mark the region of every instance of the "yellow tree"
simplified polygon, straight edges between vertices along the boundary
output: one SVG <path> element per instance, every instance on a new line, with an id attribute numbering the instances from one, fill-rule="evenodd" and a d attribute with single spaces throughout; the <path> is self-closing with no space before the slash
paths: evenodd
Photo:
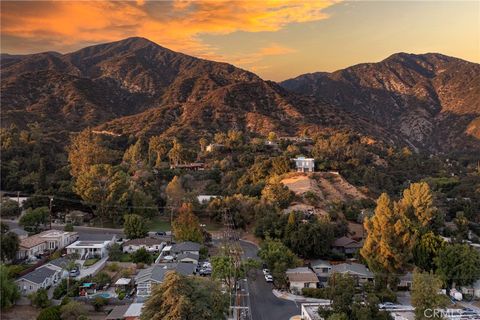
<path id="1" fill-rule="evenodd" d="M 174 177 L 168 184 L 166 188 L 167 201 L 167 205 L 177 207 L 183 202 L 185 195 L 185 191 L 182 186 L 180 179 L 178 176 L 174 176 Z"/>
<path id="2" fill-rule="evenodd" d="M 408 228 L 408 225 L 394 204 L 390 199 L 387 194 L 383 193 L 377 201 L 377 205 L 373 216 L 365 220 L 364 224 L 367 234 L 364 245 L 360 252 L 363 257 L 367 260 L 369 267 L 373 270 L 383 272 L 397 273 L 403 270 L 411 255 L 411 251 L 414 241 L 413 237 Z"/>
<path id="3" fill-rule="evenodd" d="M 165 158 L 168 152 L 168 148 L 169 144 L 165 139 L 160 136 L 152 136 L 149 141 L 148 152 L 149 156 L 150 164 L 155 166 L 156 167 L 160 167 L 163 159 Z"/>
<path id="4" fill-rule="evenodd" d="M 433 197 L 429 185 L 425 182 L 411 184 L 409 188 L 405 189 L 403 193 L 403 197 L 399 202 L 399 209 L 411 222 L 416 229 L 420 228 L 424 229 L 431 225 L 436 216 L 437 211 L 433 204 Z"/>
<path id="5" fill-rule="evenodd" d="M 179 214 L 177 218 L 173 221 L 172 227 L 175 238 L 178 241 L 190 241 L 202 243 L 204 239 L 203 235 L 203 231 L 200 226 L 199 220 L 193 212 L 192 205 L 191 203 L 184 203 L 179 210 Z"/>

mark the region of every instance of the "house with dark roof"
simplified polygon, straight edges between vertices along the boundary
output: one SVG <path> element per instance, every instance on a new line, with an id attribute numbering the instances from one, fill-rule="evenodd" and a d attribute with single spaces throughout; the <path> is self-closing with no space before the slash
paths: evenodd
<path id="1" fill-rule="evenodd" d="M 345 256 L 350 257 L 354 255 L 363 247 L 363 243 L 355 240 L 351 238 L 345 236 L 335 240 L 332 245 L 332 249 L 337 252 L 340 253 L 344 254 Z"/>
<path id="2" fill-rule="evenodd" d="M 357 263 L 340 263 L 342 264 L 332 265 L 332 274 L 336 273 L 341 274 L 347 274 L 353 277 L 357 281 L 357 285 L 361 285 L 365 283 L 374 281 L 374 275 L 365 265 Z"/>
<path id="3" fill-rule="evenodd" d="M 168 272 L 173 271 L 181 274 L 186 276 L 195 274 L 196 269 L 196 265 L 191 263 L 165 263 L 163 264 L 156 264 L 148 268 L 142 270 L 137 274 L 135 278 L 135 282 L 137 287 L 137 295 L 140 299 L 144 299 L 150 296 L 152 288 L 155 284 L 159 284 L 163 282 L 165 276 Z"/>
<path id="4" fill-rule="evenodd" d="M 41 266 L 43 267 L 38 268 L 31 272 L 26 274 L 15 281 L 22 295 L 27 295 L 36 291 L 41 288 L 45 289 L 57 283 L 60 278 L 60 272 L 45 266 Z"/>
<path id="5" fill-rule="evenodd" d="M 130 253 L 135 252 L 141 248 L 145 248 L 147 251 L 152 252 L 158 252 L 167 244 L 160 239 L 156 238 L 145 237 L 147 238 L 142 238 L 129 240 L 123 243 L 123 252 Z"/>
<path id="6" fill-rule="evenodd" d="M 173 245 L 171 249 L 171 254 L 175 254 L 176 255 L 188 253 L 199 254 L 200 248 L 201 248 L 201 244 L 195 242 L 187 241 L 185 242 L 178 243 Z"/>

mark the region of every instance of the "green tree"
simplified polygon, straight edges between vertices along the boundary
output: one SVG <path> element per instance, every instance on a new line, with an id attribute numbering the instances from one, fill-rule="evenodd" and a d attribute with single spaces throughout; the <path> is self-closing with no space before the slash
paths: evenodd
<path id="1" fill-rule="evenodd" d="M 226 247 L 221 254 L 211 257 L 212 269 L 212 278 L 221 280 L 224 283 L 232 290 L 235 283 L 240 279 L 247 276 L 250 271 L 259 267 L 260 267 L 259 262 L 253 259 L 247 259 L 243 261 L 239 264 L 234 262 L 235 260 L 230 253 L 234 250 L 239 250 L 236 248 L 230 247 Z"/>
<path id="2" fill-rule="evenodd" d="M 123 162 L 124 162 L 135 167 L 141 164 L 145 165 L 148 158 L 148 145 L 146 141 L 144 136 L 140 136 L 137 140 L 136 143 L 128 147 L 123 156 Z"/>
<path id="3" fill-rule="evenodd" d="M 113 243 L 109 248 L 109 260 L 112 261 L 120 261 L 123 255 L 123 252 L 120 244 L 116 243 Z"/>
<path id="4" fill-rule="evenodd" d="M 299 218 L 292 226 L 290 223 L 290 215 L 289 217 L 289 221 L 286 227 L 284 242 L 291 250 L 300 256 L 306 258 L 315 258 L 327 256 L 331 250 L 331 246 L 334 240 L 334 225 L 329 221 L 325 219 L 317 219 L 304 223 L 303 224 Z"/>
<path id="5" fill-rule="evenodd" d="M 18 236 L 14 233 L 9 231 L 9 227 L 2 222 L 1 225 L 0 237 L 1 255 L 1 261 L 5 261 L 14 259 L 18 250 L 19 246 L 19 240 Z"/>
<path id="6" fill-rule="evenodd" d="M 222 293 L 218 283 L 207 278 L 193 277 L 186 277 L 174 272 L 168 272 L 163 283 L 154 287 L 150 298 L 145 302 L 141 317 L 142 320 L 175 320 L 179 319 L 200 320 L 208 320 L 225 319 L 228 309 L 228 298 Z"/>
<path id="7" fill-rule="evenodd" d="M 329 286 L 331 289 L 330 297 L 332 301 L 331 308 L 334 313 L 343 313 L 351 316 L 351 308 L 353 300 L 355 293 L 355 280 L 349 275 L 338 274 L 334 273 L 329 280 Z"/>
<path id="8" fill-rule="evenodd" d="M 366 218 L 364 224 L 367 234 L 363 248 L 360 250 L 360 254 L 365 258 L 368 264 L 371 269 L 380 272 L 401 273 L 410 259 L 414 240 L 408 228 L 408 224 L 403 217 L 394 206 L 387 194 L 383 193 L 378 199 L 374 215 L 370 218 Z"/>
<path id="9" fill-rule="evenodd" d="M 413 277 L 413 282 L 411 295 L 412 299 L 412 305 L 415 309 L 415 319 L 428 319 L 432 318 L 432 313 L 424 312 L 428 309 L 432 310 L 436 309 L 443 308 L 447 305 L 447 297 L 444 295 L 438 294 L 442 287 L 442 281 L 438 277 L 431 273 L 426 273 L 414 272 Z"/>
<path id="10" fill-rule="evenodd" d="M 51 306 L 53 307 L 49 307 L 42 310 L 37 317 L 37 320 L 62 320 L 59 306 Z"/>
<path id="11" fill-rule="evenodd" d="M 125 206 L 128 199 L 128 180 L 127 176 L 123 171 L 117 170 L 110 165 L 105 165 L 94 165 L 78 176 L 74 186 L 74 190 L 85 202 L 94 207 L 95 214 L 99 217 L 102 224 L 108 220 L 118 223 L 122 217 L 119 214 L 120 209 Z"/>
<path id="12" fill-rule="evenodd" d="M 469 285 L 471 284 L 480 278 L 480 253 L 475 249 L 466 244 L 453 244 L 451 245 L 447 245 L 441 248 L 435 261 L 438 275 L 446 282 L 450 285 L 454 284 L 459 285 Z"/>
<path id="13" fill-rule="evenodd" d="M 3 197 L 1 202 L 0 205 L 1 217 L 10 217 L 17 216 L 20 214 L 19 205 L 17 202 L 6 197 Z"/>
<path id="14" fill-rule="evenodd" d="M 334 313 L 330 315 L 327 319 L 328 320 L 349 320 L 348 316 L 344 313 Z"/>
<path id="15" fill-rule="evenodd" d="M 178 217 L 174 220 L 172 224 L 172 228 L 174 236 L 177 241 L 191 241 L 201 243 L 203 243 L 204 239 L 203 232 L 198 219 L 193 212 L 192 205 L 189 203 L 184 203 L 179 210 Z"/>
<path id="16" fill-rule="evenodd" d="M 104 146 L 99 135 L 93 133 L 91 129 L 86 129 L 72 139 L 72 141 L 68 149 L 68 159 L 70 163 L 71 170 L 71 174 L 73 177 L 77 177 L 82 173 L 89 170 L 92 165 L 105 164 L 110 164 L 115 158 L 112 151 Z"/>
<path id="17" fill-rule="evenodd" d="M 415 244 L 413 250 L 413 260 L 415 265 L 423 270 L 428 271 L 433 271 L 435 267 L 435 260 L 439 252 L 446 244 L 440 236 L 436 235 L 432 232 L 428 232 L 420 237 L 420 238 Z"/>
<path id="18" fill-rule="evenodd" d="M 267 185 L 262 191 L 262 198 L 267 201 L 277 205 L 281 208 L 286 208 L 294 198 L 294 193 L 290 189 L 279 182 L 275 182 Z"/>
<path id="19" fill-rule="evenodd" d="M 78 320 L 84 317 L 86 317 L 87 313 L 86 309 L 85 309 L 84 305 L 79 302 L 73 301 L 72 301 L 60 307 L 61 319 L 64 320 Z"/>
<path id="20" fill-rule="evenodd" d="M 151 264 L 153 259 L 151 254 L 144 248 L 143 247 L 141 248 L 132 254 L 132 261 L 135 263 L 140 263 Z"/>
<path id="21" fill-rule="evenodd" d="M 267 265 L 272 272 L 272 274 L 276 282 L 281 286 L 286 286 L 286 277 L 285 273 L 287 269 L 296 267 L 300 265 L 301 263 L 300 259 L 288 248 L 278 239 L 271 239 L 267 238 L 266 240 L 262 242 L 258 255 Z"/>
<path id="22" fill-rule="evenodd" d="M 102 311 L 104 306 L 108 304 L 108 299 L 98 296 L 97 296 L 92 303 L 96 312 L 98 312 Z"/>
<path id="23" fill-rule="evenodd" d="M 48 297 L 48 295 L 46 289 L 42 288 L 40 288 L 35 292 L 30 295 L 30 299 L 33 305 L 38 308 L 42 308 L 42 309 L 47 307 L 50 306 L 51 302 Z"/>
<path id="24" fill-rule="evenodd" d="M 13 305 L 20 296 L 17 285 L 16 284 L 11 277 L 8 270 L 6 266 L 0 263 L 0 306 L 1 310 L 7 309 Z"/>
<path id="25" fill-rule="evenodd" d="M 49 220 L 49 207 L 40 207 L 35 209 L 28 209 L 25 214 L 22 215 L 19 221 L 19 225 L 20 225 L 26 230 L 34 233 L 38 233 L 47 223 Z"/>
<path id="26" fill-rule="evenodd" d="M 124 232 L 126 236 L 128 239 L 132 239 L 143 238 L 147 236 L 148 232 L 144 219 L 140 216 L 135 214 L 124 215 Z"/>

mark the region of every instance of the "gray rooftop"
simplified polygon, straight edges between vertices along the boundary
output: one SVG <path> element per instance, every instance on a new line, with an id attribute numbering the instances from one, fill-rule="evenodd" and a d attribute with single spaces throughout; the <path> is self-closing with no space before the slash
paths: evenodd
<path id="1" fill-rule="evenodd" d="M 374 276 L 372 272 L 368 270 L 368 269 L 365 265 L 357 263 L 341 263 L 343 264 L 334 265 L 332 268 L 332 272 L 343 273 L 354 274 L 361 275 L 374 278 Z"/>
<path id="2" fill-rule="evenodd" d="M 114 237 L 118 237 L 117 236 L 116 234 L 104 233 L 83 233 L 83 232 L 79 234 L 79 236 L 78 240 L 81 241 L 111 241 Z"/>
<path id="3" fill-rule="evenodd" d="M 19 278 L 18 280 L 24 279 L 30 281 L 34 283 L 39 284 L 43 283 L 46 279 L 51 277 L 57 272 L 47 267 L 40 267 L 29 273 Z"/>
<path id="4" fill-rule="evenodd" d="M 25 231 L 25 230 L 18 228 L 13 228 L 15 229 L 11 229 L 10 232 L 12 232 L 18 235 L 19 236 L 28 236 L 28 232 Z"/>
<path id="5" fill-rule="evenodd" d="M 189 241 L 184 242 L 178 243 L 173 245 L 172 250 L 172 251 L 176 253 L 180 253 L 186 251 L 199 251 L 201 247 L 202 246 L 198 243 Z"/>
<path id="6" fill-rule="evenodd" d="M 125 305 L 121 305 L 115 306 L 105 319 L 108 320 L 124 319 L 124 316 L 126 312 L 130 306 L 131 305 L 127 304 Z"/>
<path id="7" fill-rule="evenodd" d="M 198 261 L 199 259 L 199 254 L 187 252 L 188 253 L 179 254 L 176 258 L 178 259 L 176 260 L 181 260 L 185 258 L 188 258 L 193 259 Z"/>
<path id="8" fill-rule="evenodd" d="M 168 271 L 174 271 L 186 276 L 193 274 L 196 268 L 195 264 L 189 263 L 166 263 L 162 264 L 156 264 L 149 268 L 141 270 L 138 274 L 135 279 L 136 283 L 144 282 L 149 281 L 163 282 L 165 276 Z"/>
<path id="9" fill-rule="evenodd" d="M 63 257 L 62 257 L 50 261 L 45 264 L 50 264 L 61 268 L 65 268 L 68 265 L 69 261 L 67 258 Z"/>

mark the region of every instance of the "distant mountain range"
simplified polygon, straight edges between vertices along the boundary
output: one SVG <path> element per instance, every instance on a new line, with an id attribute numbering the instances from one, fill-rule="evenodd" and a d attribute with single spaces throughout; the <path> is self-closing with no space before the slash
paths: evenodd
<path id="1" fill-rule="evenodd" d="M 332 73 L 318 73 L 303 75 L 279 84 L 263 80 L 256 75 L 228 64 L 199 59 L 169 50 L 143 38 L 129 38 L 121 41 L 88 47 L 69 54 L 50 52 L 27 55 L 1 55 L 2 127 L 8 126 L 13 123 L 22 128 L 32 122 L 37 122 L 46 130 L 56 134 L 63 135 L 90 127 L 102 131 L 125 135 L 159 134 L 197 140 L 199 136 L 233 128 L 264 135 L 272 130 L 282 134 L 296 134 L 305 130 L 318 131 L 350 130 L 391 143 L 409 145 L 422 150 L 445 151 L 480 150 L 480 65 L 436 54 L 417 55 L 397 54 L 379 63 L 359 65 Z"/>

